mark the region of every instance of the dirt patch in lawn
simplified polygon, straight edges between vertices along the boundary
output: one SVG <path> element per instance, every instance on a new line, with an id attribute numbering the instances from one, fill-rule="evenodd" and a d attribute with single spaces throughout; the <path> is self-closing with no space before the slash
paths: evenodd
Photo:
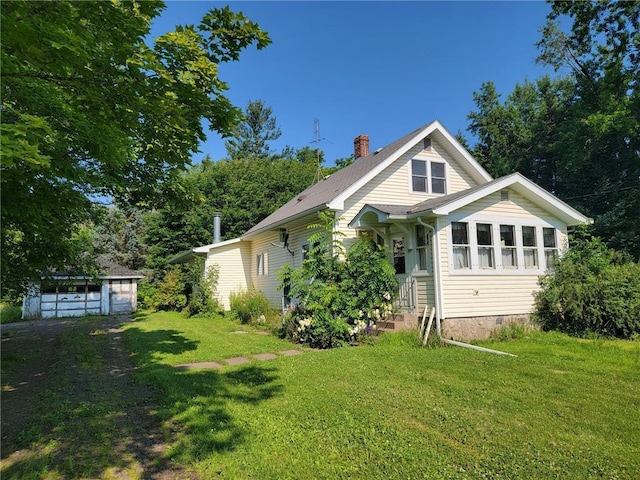
<path id="1" fill-rule="evenodd" d="M 166 455 L 171 435 L 152 414 L 158 402 L 158 392 L 134 379 L 134 366 L 123 342 L 121 327 L 130 317 L 98 317 L 90 320 L 45 320 L 1 325 L 2 341 L 1 451 L 2 463 L 0 470 L 2 478 L 40 478 L 44 477 L 138 479 L 196 479 L 196 474 L 172 463 Z"/>

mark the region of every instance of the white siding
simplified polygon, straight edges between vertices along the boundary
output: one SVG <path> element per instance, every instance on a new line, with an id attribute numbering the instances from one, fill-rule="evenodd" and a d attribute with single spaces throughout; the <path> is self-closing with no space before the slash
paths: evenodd
<path id="1" fill-rule="evenodd" d="M 210 250 L 205 263 L 205 268 L 209 268 L 212 265 L 216 265 L 219 270 L 219 277 L 217 294 L 217 298 L 220 303 L 225 309 L 229 310 L 229 297 L 232 291 L 246 290 L 251 287 L 251 275 L 249 270 L 252 264 L 251 259 L 251 250 L 249 242 L 239 242 Z"/>

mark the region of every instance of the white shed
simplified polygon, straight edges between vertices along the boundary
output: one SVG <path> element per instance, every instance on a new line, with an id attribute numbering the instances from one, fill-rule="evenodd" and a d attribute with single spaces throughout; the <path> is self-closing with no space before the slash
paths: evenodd
<path id="1" fill-rule="evenodd" d="M 137 281 L 144 277 L 140 273 L 107 260 L 99 259 L 98 263 L 102 268 L 101 274 L 96 277 L 91 276 L 55 274 L 45 279 L 38 285 L 33 286 L 23 300 L 22 319 L 70 317 L 89 315 L 104 315 L 129 313 L 137 311 Z"/>

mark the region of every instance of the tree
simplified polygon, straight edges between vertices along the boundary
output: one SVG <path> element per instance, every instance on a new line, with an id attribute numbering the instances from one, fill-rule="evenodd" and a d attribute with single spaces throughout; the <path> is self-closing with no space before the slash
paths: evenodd
<path id="1" fill-rule="evenodd" d="M 562 140 L 567 147 L 564 153 L 570 164 L 565 196 L 595 219 L 595 234 L 604 238 L 609 246 L 631 252 L 637 260 L 640 256 L 640 151 L 640 2 L 636 0 L 621 2 L 554 2 L 539 45 L 541 53 L 538 61 L 553 66 L 556 70 L 568 66 L 576 80 L 576 98 Z M 569 32 L 561 31 L 558 20 L 564 16 L 572 21 Z"/>
<path id="2" fill-rule="evenodd" d="M 559 189 L 558 183 L 562 168 L 563 152 L 559 144 L 558 134 L 564 127 L 570 106 L 574 98 L 574 84 L 571 78 L 552 79 L 545 76 L 533 82 L 527 80 L 522 84 L 518 84 L 502 103 L 492 81 L 483 83 L 479 92 L 473 93 L 477 109 L 467 116 L 471 121 L 469 129 L 479 139 L 471 152 L 493 176 L 499 177 L 518 171 L 548 190 L 557 193 Z"/>
<path id="3" fill-rule="evenodd" d="M 244 113 L 244 121 L 237 127 L 232 136 L 233 138 L 225 142 L 225 146 L 230 159 L 244 159 L 268 158 L 273 154 L 268 142 L 279 139 L 281 135 L 281 129 L 277 127 L 276 120 L 272 112 L 272 108 L 267 106 L 262 100 L 256 100 L 254 101 L 249 101 Z"/>
<path id="4" fill-rule="evenodd" d="M 169 201 L 148 216 L 144 243 L 149 244 L 148 267 L 156 270 L 160 277 L 167 266 L 167 261 L 180 251 L 213 242 L 213 212 L 221 212 L 221 238 L 225 240 L 238 237 L 313 183 L 316 172 L 317 155 L 315 151 L 305 147 L 297 151 L 294 159 L 270 159 L 258 161 L 244 159 L 213 161 L 208 158 L 190 168 L 180 178 L 165 186 L 165 190 L 179 190 L 187 200 L 179 201 Z"/>
<path id="5" fill-rule="evenodd" d="M 125 205 L 120 208 L 115 206 L 108 208 L 102 207 L 105 211 L 102 217 L 98 222 L 93 232 L 93 252 L 106 258 L 120 265 L 136 270 L 143 268 L 146 263 L 146 255 L 148 247 L 143 241 L 145 228 L 144 213 L 140 208 L 132 208 Z"/>
<path id="6" fill-rule="evenodd" d="M 470 129 L 480 139 L 474 151 L 490 173 L 499 175 L 519 171 L 594 219 L 594 234 L 604 239 L 608 246 L 631 253 L 636 259 L 640 258 L 640 138 L 640 1 L 618 2 L 584 1 L 580 2 L 553 2 L 539 47 L 541 52 L 539 61 L 560 70 L 568 67 L 570 74 L 558 80 L 542 79 L 520 85 L 501 103 L 492 85 L 484 84 L 480 92 L 474 96 L 478 110 L 470 114 L 471 124 Z M 569 31 L 562 31 L 559 21 L 563 17 L 571 21 Z"/>
<path id="7" fill-rule="evenodd" d="M 102 197 L 130 198 L 132 202 L 153 198 L 157 188 L 185 167 L 205 136 L 201 120 L 207 119 L 212 129 L 229 136 L 242 116 L 223 94 L 229 87 L 218 76 L 219 63 L 238 60 L 241 51 L 254 43 L 260 49 L 271 43 L 267 34 L 241 14 L 226 8 L 210 10 L 198 25 L 181 26 L 157 39 L 151 48 L 145 42 L 152 19 L 160 14 L 165 4 L 152 0 L 143 2 L 5 2 L 1 8 L 2 151 L 2 289 L 20 289 L 47 270 L 78 261 L 73 239 L 81 223 L 89 217 L 91 198 Z"/>

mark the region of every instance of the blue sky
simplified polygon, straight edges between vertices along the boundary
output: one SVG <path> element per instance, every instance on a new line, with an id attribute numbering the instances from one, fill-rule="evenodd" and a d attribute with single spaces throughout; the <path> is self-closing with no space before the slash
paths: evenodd
<path id="1" fill-rule="evenodd" d="M 271 145 L 278 151 L 288 144 L 294 148 L 314 145 L 316 119 L 319 125 L 320 145 L 328 165 L 352 153 L 354 136 L 368 134 L 372 151 L 437 118 L 453 135 L 460 130 L 469 138 L 467 114 L 474 109 L 473 94 L 485 81 L 492 80 L 500 93 L 506 95 L 527 78 L 533 80 L 553 71 L 536 63 L 537 50 L 535 46 L 550 6 L 543 2 L 428 1 L 418 2 L 310 2 L 229 2 L 233 11 L 241 11 L 270 35 L 273 43 L 261 51 L 251 47 L 242 53 L 239 61 L 220 65 L 220 76 L 230 87 L 227 96 L 235 105 L 244 108 L 249 100 L 261 99 L 272 108 L 283 136 Z M 226 2 L 200 1 L 168 1 L 166 11 L 153 22 L 152 37 L 170 30 L 177 24 L 196 24 L 209 9 L 224 6 Z M 211 131 L 194 162 L 208 154 L 215 160 L 225 157 L 224 141 Z"/>

